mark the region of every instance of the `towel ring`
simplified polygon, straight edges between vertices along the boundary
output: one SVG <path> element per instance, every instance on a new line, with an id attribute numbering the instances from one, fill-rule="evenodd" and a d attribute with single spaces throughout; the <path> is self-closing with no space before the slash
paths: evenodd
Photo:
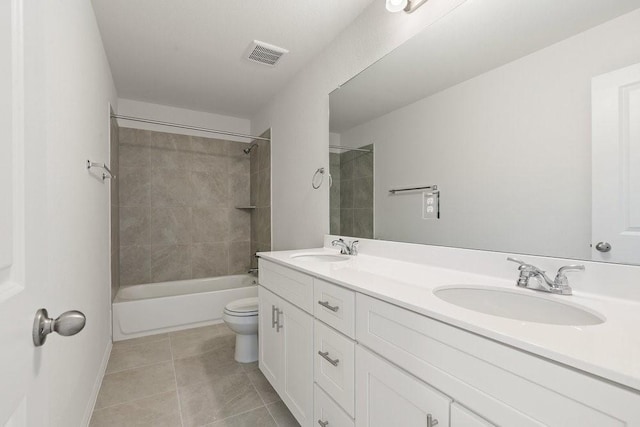
<path id="1" fill-rule="evenodd" d="M 313 176 L 312 181 L 312 186 L 315 190 L 320 188 L 322 184 L 324 179 L 324 175 L 326 171 L 324 167 L 321 167 L 316 170 Z M 329 185 L 331 188 L 332 184 L 332 178 L 330 174 L 329 175 Z M 320 177 L 319 182 L 318 181 L 318 176 Z"/>

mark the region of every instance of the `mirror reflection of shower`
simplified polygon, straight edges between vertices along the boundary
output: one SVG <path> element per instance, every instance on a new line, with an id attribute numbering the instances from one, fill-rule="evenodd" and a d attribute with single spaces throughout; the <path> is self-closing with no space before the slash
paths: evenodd
<path id="1" fill-rule="evenodd" d="M 250 147 L 243 149 L 244 153 L 248 155 L 258 144 L 254 143 Z"/>
<path id="2" fill-rule="evenodd" d="M 373 164 L 374 148 L 372 144 L 355 148 L 336 145 L 330 145 L 330 174 L 332 178 L 332 185 L 330 191 L 330 233 L 335 235 L 354 236 L 366 238 L 373 238 L 374 234 L 373 219 Z"/>

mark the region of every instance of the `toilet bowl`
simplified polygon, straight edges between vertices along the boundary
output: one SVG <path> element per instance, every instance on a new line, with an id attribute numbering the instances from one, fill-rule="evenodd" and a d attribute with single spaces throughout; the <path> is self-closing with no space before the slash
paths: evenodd
<path id="1" fill-rule="evenodd" d="M 231 301 L 224 309 L 223 319 L 229 328 L 236 333 L 235 360 L 242 363 L 248 363 L 258 361 L 258 297 L 253 297 Z"/>

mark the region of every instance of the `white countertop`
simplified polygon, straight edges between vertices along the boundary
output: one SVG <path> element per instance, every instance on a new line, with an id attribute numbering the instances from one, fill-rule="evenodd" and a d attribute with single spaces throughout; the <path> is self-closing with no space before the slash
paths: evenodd
<path id="1" fill-rule="evenodd" d="M 488 285 L 516 291 L 517 270 L 512 280 L 454 270 L 423 264 L 412 263 L 362 254 L 352 257 L 347 261 L 328 263 L 292 258 L 291 255 L 321 253 L 337 254 L 335 250 L 320 248 L 316 249 L 259 253 L 260 257 L 396 305 L 497 341 L 579 369 L 640 391 L 640 303 L 575 291 L 573 296 L 554 295 L 520 288 L 521 292 L 561 302 L 578 304 L 604 315 L 606 321 L 600 325 L 570 326 L 545 324 L 508 319 L 470 310 L 445 302 L 433 294 L 433 289 L 447 285 Z"/>

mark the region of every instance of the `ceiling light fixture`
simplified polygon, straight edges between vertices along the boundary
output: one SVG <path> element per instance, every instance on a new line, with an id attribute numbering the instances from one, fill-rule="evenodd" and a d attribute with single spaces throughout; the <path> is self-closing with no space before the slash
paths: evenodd
<path id="1" fill-rule="evenodd" d="M 390 12 L 397 12 L 404 11 L 408 13 L 412 13 L 429 0 L 386 0 L 386 9 Z"/>

